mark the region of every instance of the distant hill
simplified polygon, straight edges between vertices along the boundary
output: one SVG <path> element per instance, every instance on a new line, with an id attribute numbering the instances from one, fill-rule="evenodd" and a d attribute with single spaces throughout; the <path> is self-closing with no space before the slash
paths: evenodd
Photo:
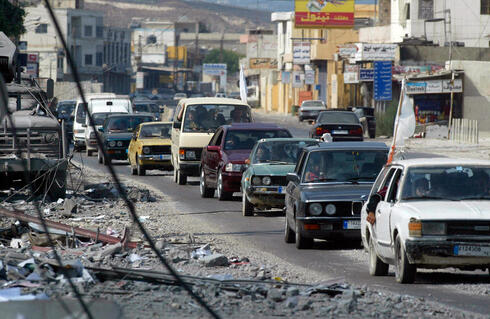
<path id="1" fill-rule="evenodd" d="M 244 32 L 248 29 L 260 27 L 271 27 L 270 16 L 270 12 L 252 9 L 240 8 L 239 10 L 234 6 L 213 3 L 178 0 L 85 0 L 85 8 L 91 10 L 103 11 L 105 15 L 106 24 L 122 27 L 128 27 L 133 17 L 149 18 L 155 20 L 178 21 L 199 21 L 205 24 L 209 31 Z"/>

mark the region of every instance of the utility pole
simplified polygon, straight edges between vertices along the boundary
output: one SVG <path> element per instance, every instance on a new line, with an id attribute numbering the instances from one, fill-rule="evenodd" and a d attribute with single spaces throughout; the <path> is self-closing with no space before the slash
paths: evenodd
<path id="1" fill-rule="evenodd" d="M 224 31 L 223 29 L 221 36 L 220 43 L 220 47 L 219 62 L 222 63 L 223 63 L 223 61 L 224 55 L 223 57 L 224 51 L 223 53 L 224 49 Z"/>
<path id="2" fill-rule="evenodd" d="M 194 60 L 193 64 L 194 68 L 198 65 L 199 65 L 199 22 L 196 22 L 195 39 L 195 45 Z M 199 81 L 199 77 L 196 72 L 195 75 L 195 80 L 198 81 Z"/>

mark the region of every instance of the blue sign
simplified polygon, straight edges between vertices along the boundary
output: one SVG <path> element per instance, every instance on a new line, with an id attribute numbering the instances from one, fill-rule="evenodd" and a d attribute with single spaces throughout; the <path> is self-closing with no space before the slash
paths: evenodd
<path id="1" fill-rule="evenodd" d="M 392 61 L 374 61 L 374 99 L 378 101 L 392 101 Z"/>
<path id="2" fill-rule="evenodd" d="M 361 68 L 359 72 L 359 80 L 362 81 L 373 81 L 374 79 L 374 69 L 365 69 Z"/>

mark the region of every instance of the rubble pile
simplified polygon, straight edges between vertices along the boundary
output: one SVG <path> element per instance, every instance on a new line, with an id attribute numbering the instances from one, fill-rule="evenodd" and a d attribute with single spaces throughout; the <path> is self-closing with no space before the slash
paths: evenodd
<path id="1" fill-rule="evenodd" d="M 37 217 L 36 202 L 17 196 L 3 202 L 0 208 L 0 312 L 5 301 L 37 302 L 62 298 L 73 301 L 75 295 L 68 282 L 69 277 L 87 302 L 113 302 L 127 318 L 184 317 L 203 317 L 204 311 L 160 262 L 139 233 L 113 184 L 109 183 L 85 184 L 80 192 L 68 191 L 67 198 L 40 205 L 41 212 L 48 223 L 48 228 L 62 262 L 62 266 L 56 262 L 53 250 Z M 354 287 L 339 279 L 316 283 L 293 283 L 272 265 L 264 265 L 250 256 L 233 256 L 222 251 L 219 246 L 201 236 L 174 229 L 163 229 L 162 224 L 165 220 L 165 201 L 148 190 L 132 186 L 125 186 L 126 195 L 135 203 L 141 221 L 149 231 L 159 251 L 197 295 L 201 297 L 222 317 L 240 318 L 281 316 L 308 317 L 410 317 L 417 318 L 424 317 L 467 318 L 469 314 L 447 309 L 440 305 L 427 302 L 419 298 L 382 293 L 371 287 Z M 28 308 L 21 307 L 20 311 L 27 311 L 23 315 L 29 317 Z M 96 312 L 96 317 L 108 317 Z"/>

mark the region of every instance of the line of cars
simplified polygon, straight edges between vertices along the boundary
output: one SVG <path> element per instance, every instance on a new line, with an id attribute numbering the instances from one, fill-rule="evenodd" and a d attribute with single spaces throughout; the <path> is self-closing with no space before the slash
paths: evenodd
<path id="1" fill-rule="evenodd" d="M 193 98 L 179 100 L 172 123 L 156 122 L 151 114 L 120 114 L 108 116 L 100 130 L 107 151 L 114 160 L 128 158 L 132 174 L 145 175 L 147 169 L 160 169 L 173 170 L 175 183 L 185 185 L 189 176 L 199 177 L 200 196 L 210 198 L 217 194 L 218 200 L 228 200 L 236 192 L 242 192 L 242 215 L 249 217 L 259 210 L 283 209 L 285 214 L 284 227 L 284 241 L 295 244 L 298 249 L 311 248 L 315 239 L 362 241 L 369 254 L 369 273 L 378 276 L 387 274 L 389 264 L 395 265 L 395 277 L 398 282 L 405 283 L 413 282 L 417 268 L 459 267 L 465 269 L 490 269 L 490 162 L 433 159 L 403 160 L 386 165 L 388 149 L 384 143 L 362 142 L 363 130 L 361 125 L 361 134 L 336 134 L 335 130 L 359 130 L 358 126 L 347 127 L 346 116 L 355 116 L 354 112 L 338 111 L 323 111 L 329 118 L 342 119 L 337 125 L 319 120 L 317 127 L 324 131 L 311 136 L 318 137 L 326 133 L 331 134 L 334 143 L 324 143 L 315 138 L 293 138 L 289 131 L 276 125 L 253 122 L 250 107 L 238 100 L 222 98 Z M 368 204 L 377 197 L 376 221 L 373 225 L 366 222 Z M 123 129 L 116 123 L 123 120 L 127 122 Z M 418 184 L 423 185 L 423 190 L 418 190 Z M 105 159 L 99 155 L 99 162 Z"/>

